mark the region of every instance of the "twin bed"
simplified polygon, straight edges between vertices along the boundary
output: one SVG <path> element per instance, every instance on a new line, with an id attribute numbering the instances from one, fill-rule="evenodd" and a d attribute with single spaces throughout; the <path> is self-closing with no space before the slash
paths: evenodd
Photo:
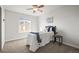
<path id="1" fill-rule="evenodd" d="M 53 40 L 53 37 L 55 35 L 55 30 L 54 30 L 55 28 L 48 26 L 49 27 L 48 30 L 49 28 L 53 28 L 53 30 L 52 31 L 42 31 L 42 32 L 36 33 L 36 32 L 31 32 L 28 34 L 28 37 L 26 42 L 26 45 L 29 45 L 29 49 L 30 51 L 35 52 L 36 50 L 39 49 L 40 47 L 44 46 L 47 44 L 51 41 Z M 39 40 L 39 39 L 41 39 Z M 40 41 L 41 40 L 41 41 Z"/>

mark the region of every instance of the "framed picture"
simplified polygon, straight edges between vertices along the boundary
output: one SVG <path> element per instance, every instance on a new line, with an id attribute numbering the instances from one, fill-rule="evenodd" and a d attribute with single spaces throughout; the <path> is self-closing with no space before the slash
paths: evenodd
<path id="1" fill-rule="evenodd" d="M 48 17 L 47 19 L 47 23 L 53 23 L 53 17 Z"/>

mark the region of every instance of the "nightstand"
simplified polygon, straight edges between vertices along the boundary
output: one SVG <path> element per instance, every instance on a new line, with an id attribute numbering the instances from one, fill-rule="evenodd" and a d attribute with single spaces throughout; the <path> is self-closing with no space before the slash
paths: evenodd
<path id="1" fill-rule="evenodd" d="M 58 39 L 59 45 L 62 45 L 63 41 L 63 36 L 61 35 L 54 35 L 54 44 Z"/>

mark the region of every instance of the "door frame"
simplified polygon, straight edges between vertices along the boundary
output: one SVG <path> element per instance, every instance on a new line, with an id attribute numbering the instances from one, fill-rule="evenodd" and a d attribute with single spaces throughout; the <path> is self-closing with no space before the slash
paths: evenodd
<path id="1" fill-rule="evenodd" d="M 2 22 L 1 24 L 2 20 L 1 22 L 2 17 L 1 19 L 2 15 L 1 14 L 1 5 L 0 8 L 0 51 L 1 49 L 1 41 L 2 37 L 1 39 L 2 31 L 1 33 Z"/>

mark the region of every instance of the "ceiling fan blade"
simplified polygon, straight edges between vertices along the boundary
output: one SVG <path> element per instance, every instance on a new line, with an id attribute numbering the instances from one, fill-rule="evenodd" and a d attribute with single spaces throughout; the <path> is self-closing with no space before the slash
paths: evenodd
<path id="1" fill-rule="evenodd" d="M 45 7 L 44 6 L 44 5 L 40 5 L 39 8 Z"/>
<path id="2" fill-rule="evenodd" d="M 32 5 L 33 8 L 37 8 L 39 6 L 35 5 Z"/>
<path id="3" fill-rule="evenodd" d="M 25 9 L 28 10 L 32 10 L 34 8 L 27 8 L 29 9 Z"/>
<path id="4" fill-rule="evenodd" d="M 44 7 L 44 5 L 31 5 L 35 8 L 39 8 Z"/>

